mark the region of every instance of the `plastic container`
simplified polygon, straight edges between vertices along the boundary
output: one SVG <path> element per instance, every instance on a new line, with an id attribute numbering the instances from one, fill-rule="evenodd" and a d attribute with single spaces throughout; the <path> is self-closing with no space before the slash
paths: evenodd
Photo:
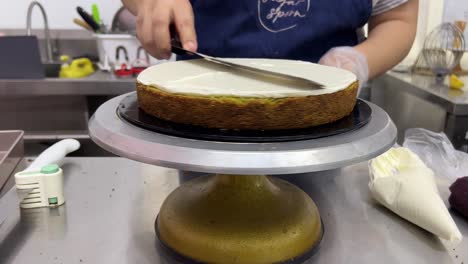
<path id="1" fill-rule="evenodd" d="M 128 55 L 130 63 L 137 59 L 137 55 L 138 49 L 141 45 L 137 38 L 135 36 L 127 34 L 95 34 L 97 41 L 98 50 L 100 62 L 104 63 L 107 55 L 110 64 L 113 66 L 116 61 L 116 51 L 117 47 L 122 46 L 128 51 Z M 149 62 L 152 66 L 168 60 L 159 60 L 150 56 L 149 57 Z M 170 60 L 171 61 L 175 60 L 175 55 L 173 55 Z"/>

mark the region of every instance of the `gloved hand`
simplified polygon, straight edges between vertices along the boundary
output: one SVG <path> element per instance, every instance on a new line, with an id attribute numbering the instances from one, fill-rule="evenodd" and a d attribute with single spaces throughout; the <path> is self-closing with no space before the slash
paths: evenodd
<path id="1" fill-rule="evenodd" d="M 359 87 L 358 94 L 364 84 L 368 81 L 369 75 L 369 68 L 368 64 L 367 59 L 364 55 L 355 49 L 351 47 L 338 47 L 330 49 L 320 60 L 319 63 L 323 65 L 331 66 L 348 70 L 352 72 L 356 75 L 359 82 Z"/>

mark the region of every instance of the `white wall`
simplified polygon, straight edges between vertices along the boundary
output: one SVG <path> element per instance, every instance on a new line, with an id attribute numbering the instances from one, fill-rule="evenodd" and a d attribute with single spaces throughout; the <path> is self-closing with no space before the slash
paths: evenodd
<path id="1" fill-rule="evenodd" d="M 465 3 L 466 7 L 466 0 L 419 0 L 419 6 L 418 29 L 415 41 L 411 50 L 407 57 L 401 62 L 401 65 L 412 65 L 416 60 L 423 46 L 425 38 L 432 30 L 446 20 L 449 22 L 453 22 L 454 18 L 461 20 L 463 20 L 463 15 L 466 10 L 461 11 L 457 10 L 454 3 L 461 2 Z M 463 68 L 466 68 L 468 64 L 468 56 L 464 56 L 462 62 Z M 468 28 L 465 32 L 468 41 Z M 446 9 L 452 9 L 451 13 Z"/>
<path id="2" fill-rule="evenodd" d="M 37 0 L 45 7 L 49 22 L 50 29 L 78 29 L 80 28 L 73 23 L 73 18 L 80 18 L 76 11 L 76 6 L 81 6 L 91 14 L 91 5 L 95 2 L 98 6 L 100 11 L 100 15 L 105 24 L 110 26 L 113 17 L 115 13 L 122 5 L 120 0 Z M 0 0 L 0 29 L 22 29 L 26 27 L 26 15 L 28 6 L 33 0 Z M 34 28 L 43 28 L 42 21 L 39 10 L 34 10 L 32 24 Z"/>
<path id="3" fill-rule="evenodd" d="M 442 22 L 443 18 L 444 0 L 419 0 L 419 6 L 418 27 L 416 37 L 412 48 L 408 56 L 399 64 L 407 66 L 413 65 L 417 58 L 423 46 L 426 35 Z"/>

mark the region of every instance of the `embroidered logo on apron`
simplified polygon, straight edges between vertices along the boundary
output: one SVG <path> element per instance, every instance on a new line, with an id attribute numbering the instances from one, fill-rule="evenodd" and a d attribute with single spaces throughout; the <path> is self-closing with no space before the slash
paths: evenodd
<path id="1" fill-rule="evenodd" d="M 259 21 L 263 28 L 269 31 L 274 33 L 288 30 L 293 28 L 300 24 L 303 19 L 307 17 L 310 6 L 310 0 L 258 0 L 258 17 Z"/>

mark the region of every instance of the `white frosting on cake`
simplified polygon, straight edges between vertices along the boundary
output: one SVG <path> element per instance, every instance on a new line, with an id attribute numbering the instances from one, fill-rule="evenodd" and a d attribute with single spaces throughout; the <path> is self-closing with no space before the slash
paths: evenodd
<path id="1" fill-rule="evenodd" d="M 201 60 L 181 61 L 165 63 L 150 67 L 142 72 L 136 80 L 140 83 L 149 86 L 153 86 L 171 93 L 204 95 L 209 96 L 265 97 L 274 98 L 307 96 L 333 93 L 345 89 L 357 80 L 355 75 L 347 70 L 301 61 L 270 59 L 227 59 L 233 62 L 296 76 L 316 81 L 325 85 L 325 89 L 319 89 L 304 87 L 267 80 L 263 77 L 253 78 L 251 74 L 247 74 L 241 71 L 234 72 L 231 68 L 218 65 Z"/>

